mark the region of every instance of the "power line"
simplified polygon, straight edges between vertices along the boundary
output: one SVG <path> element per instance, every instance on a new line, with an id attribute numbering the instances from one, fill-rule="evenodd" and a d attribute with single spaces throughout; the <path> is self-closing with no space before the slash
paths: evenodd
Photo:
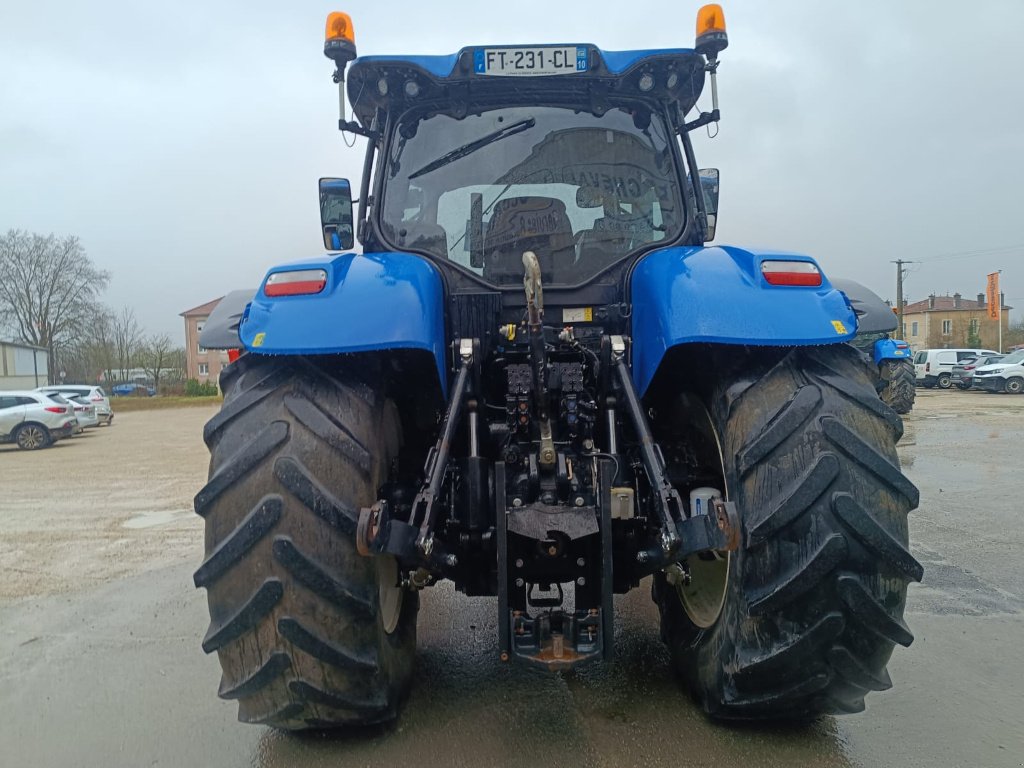
<path id="1" fill-rule="evenodd" d="M 924 257 L 919 261 L 926 262 L 932 262 L 952 260 L 968 258 L 977 258 L 987 256 L 994 256 L 1001 255 L 1005 253 L 1024 250 L 1024 244 L 1018 244 L 966 251 L 953 252 L 929 257 Z"/>

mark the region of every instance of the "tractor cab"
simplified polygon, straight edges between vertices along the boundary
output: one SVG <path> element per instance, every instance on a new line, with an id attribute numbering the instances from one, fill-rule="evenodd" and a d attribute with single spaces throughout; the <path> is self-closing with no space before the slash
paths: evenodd
<path id="1" fill-rule="evenodd" d="M 347 95 L 357 122 L 341 121 L 341 128 L 369 137 L 366 168 L 374 167 L 374 176 L 365 175 L 359 219 L 365 249 L 417 253 L 429 257 L 447 273 L 453 288 L 521 293 L 524 251 L 532 250 L 538 257 L 545 289 L 578 287 L 612 271 L 605 283 L 622 285 L 623 267 L 646 251 L 671 244 L 703 244 L 709 231 L 704 196 L 684 134 L 695 125 L 684 122 L 718 63 L 714 56 L 724 45 L 724 32 L 713 42 L 699 42 L 696 49 L 605 51 L 591 44 L 467 47 L 450 56 L 373 56 L 339 61 L 337 80 L 347 79 Z M 717 117 L 717 109 L 695 121 L 702 124 Z"/>

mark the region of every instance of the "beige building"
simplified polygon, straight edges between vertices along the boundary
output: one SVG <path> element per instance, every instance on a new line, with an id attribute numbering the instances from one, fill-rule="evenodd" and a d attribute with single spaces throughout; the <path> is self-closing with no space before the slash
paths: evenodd
<path id="1" fill-rule="evenodd" d="M 48 384 L 48 354 L 46 348 L 28 345 L 18 342 L 0 341 L 0 390 L 29 390 Z"/>
<path id="2" fill-rule="evenodd" d="M 998 351 L 999 335 L 997 321 L 989 317 L 985 295 L 979 293 L 976 300 L 963 298 L 961 294 L 956 293 L 951 296 L 930 296 L 924 300 L 905 305 L 903 311 L 903 338 L 915 349 L 979 347 Z M 1001 322 L 1005 339 L 1009 326 L 1009 308 L 1002 299 Z"/>
<path id="3" fill-rule="evenodd" d="M 221 370 L 228 362 L 227 352 L 223 350 L 207 350 L 199 345 L 199 335 L 210 314 L 220 301 L 222 297 L 180 313 L 185 322 L 186 379 L 195 379 L 202 383 L 210 382 L 217 384 Z"/>

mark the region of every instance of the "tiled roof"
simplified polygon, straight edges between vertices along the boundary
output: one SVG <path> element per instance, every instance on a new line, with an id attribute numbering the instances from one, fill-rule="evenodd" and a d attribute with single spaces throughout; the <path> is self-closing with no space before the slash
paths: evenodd
<path id="1" fill-rule="evenodd" d="M 934 306 L 929 306 L 930 299 L 926 299 L 906 305 L 904 308 L 904 314 L 908 314 L 920 312 L 936 311 L 976 310 L 985 309 L 984 305 L 975 300 L 963 298 L 959 299 L 959 306 L 956 306 L 956 301 L 954 297 L 950 296 L 934 296 Z"/>
<path id="2" fill-rule="evenodd" d="M 180 313 L 180 316 L 184 317 L 197 316 L 208 316 L 224 297 L 220 297 L 206 303 Z"/>

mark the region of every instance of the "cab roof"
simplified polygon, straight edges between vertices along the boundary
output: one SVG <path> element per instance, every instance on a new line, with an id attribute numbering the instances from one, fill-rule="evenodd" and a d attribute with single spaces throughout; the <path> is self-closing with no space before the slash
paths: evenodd
<path id="1" fill-rule="evenodd" d="M 439 103 L 456 114 L 493 105 L 556 103 L 606 109 L 606 103 L 617 98 L 632 98 L 677 105 L 684 115 L 694 106 L 703 88 L 705 58 L 691 48 L 605 51 L 591 44 L 546 45 L 480 46 L 467 47 L 454 54 L 431 56 L 371 56 L 358 58 L 350 65 L 347 75 L 349 101 L 359 122 L 369 129 L 377 110 L 397 113 L 419 104 Z M 504 76 L 484 73 L 481 61 L 482 52 L 494 51 L 554 49 L 571 48 L 578 50 L 580 61 L 586 61 L 586 70 L 567 74 Z M 654 79 L 650 89 L 641 90 L 641 79 L 650 74 L 644 82 L 645 87 Z"/>

